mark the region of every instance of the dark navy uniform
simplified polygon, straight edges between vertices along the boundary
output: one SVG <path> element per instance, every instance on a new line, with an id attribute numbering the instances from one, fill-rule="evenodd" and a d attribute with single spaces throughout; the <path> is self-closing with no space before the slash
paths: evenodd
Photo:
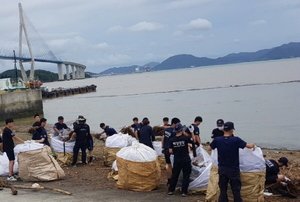
<path id="1" fill-rule="evenodd" d="M 15 160 L 14 149 L 13 150 L 14 146 L 13 138 L 15 135 L 9 128 L 5 127 L 2 134 L 3 147 L 3 151 L 6 152 L 7 156 L 9 160 L 10 161 L 11 161 Z"/>
<path id="2" fill-rule="evenodd" d="M 179 136 L 176 136 L 170 139 L 169 142 L 169 148 L 173 150 L 174 158 L 174 162 L 172 171 L 172 175 L 169 188 L 169 192 L 174 192 L 178 179 L 179 175 L 182 169 L 183 174 L 182 191 L 183 194 L 187 194 L 187 190 L 189 185 L 189 181 L 191 170 L 191 160 L 189 154 L 188 145 L 190 142 L 193 146 L 194 155 L 195 157 L 195 145 L 192 139 L 189 137 L 183 135 Z"/>
<path id="3" fill-rule="evenodd" d="M 279 171 L 279 167 L 276 161 L 271 159 L 265 162 L 266 166 L 266 180 L 265 184 L 269 184 L 276 183 L 277 181 Z"/>
<path id="4" fill-rule="evenodd" d="M 224 131 L 217 128 L 215 128 L 212 132 L 211 138 L 213 138 L 220 137 L 224 135 Z"/>
<path id="5" fill-rule="evenodd" d="M 167 164 L 171 164 L 170 158 L 169 147 L 169 140 L 176 135 L 176 133 L 174 129 L 174 128 L 169 127 L 171 128 L 166 128 L 164 132 L 163 139 L 164 137 L 164 143 L 163 147 L 164 151 L 165 160 Z"/>
<path id="6" fill-rule="evenodd" d="M 143 125 L 142 123 L 138 123 L 134 129 L 134 132 L 137 131 L 138 138 L 140 138 L 140 131 Z"/>
<path id="7" fill-rule="evenodd" d="M 190 124 L 194 127 L 194 135 L 196 136 L 200 136 L 200 131 L 199 127 L 194 124 Z M 191 133 L 188 128 L 184 131 L 187 133 L 190 135 L 191 135 Z M 196 146 L 199 146 L 199 143 L 198 142 L 194 144 L 198 145 Z"/>
<path id="8" fill-rule="evenodd" d="M 229 182 L 231 187 L 234 198 L 234 201 L 242 201 L 240 193 L 241 185 L 240 173 L 239 164 L 239 148 L 245 148 L 247 143 L 238 137 L 230 136 L 225 136 L 221 137 L 217 137 L 211 142 L 210 147 L 213 149 L 218 148 L 219 180 L 219 186 L 221 191 L 219 201 L 228 201 L 227 191 L 228 183 Z"/>
<path id="9" fill-rule="evenodd" d="M 74 131 L 76 134 L 76 139 L 75 144 L 73 150 L 73 160 L 72 165 L 76 165 L 77 160 L 78 156 L 79 149 L 81 149 L 82 155 L 82 163 L 85 164 L 86 164 L 86 155 L 87 143 L 87 139 L 90 134 L 90 129 L 88 125 L 86 124 L 79 124 L 75 126 Z"/>
<path id="10" fill-rule="evenodd" d="M 146 126 L 141 127 L 140 132 L 139 138 L 139 142 L 144 144 L 152 148 L 153 150 L 153 146 L 152 141 L 156 140 L 155 139 L 155 135 L 153 130 L 151 126 L 146 125 Z"/>
<path id="11" fill-rule="evenodd" d="M 38 128 L 37 128 L 35 133 L 33 134 L 32 139 L 33 140 L 41 140 L 43 137 L 44 139 L 43 143 L 42 141 L 41 143 L 46 145 L 50 147 L 50 144 L 48 140 L 48 136 L 46 131 L 44 127 L 40 127 Z"/>
<path id="12" fill-rule="evenodd" d="M 111 136 L 115 134 L 117 134 L 117 133 L 114 128 L 112 128 L 108 126 L 106 126 L 104 130 L 107 136 Z"/>

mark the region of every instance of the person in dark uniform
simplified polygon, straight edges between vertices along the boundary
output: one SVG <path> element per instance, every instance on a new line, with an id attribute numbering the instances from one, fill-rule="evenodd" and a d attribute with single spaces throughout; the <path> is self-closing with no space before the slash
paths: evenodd
<path id="1" fill-rule="evenodd" d="M 280 167 L 284 166 L 288 167 L 288 160 L 286 157 L 282 157 L 277 160 L 278 161 L 270 159 L 266 161 L 266 179 L 265 184 L 268 185 L 279 182 L 283 182 L 290 181 L 290 179 L 286 177 L 282 174 L 280 174 Z"/>
<path id="2" fill-rule="evenodd" d="M 179 122 L 175 127 L 174 129 L 176 133 L 176 136 L 172 137 L 169 141 L 169 152 L 174 155 L 174 161 L 170 183 L 169 190 L 168 188 L 168 193 L 169 195 L 173 195 L 176 187 L 179 175 L 182 169 L 183 174 L 182 191 L 182 196 L 186 198 L 189 184 L 191 169 L 191 160 L 189 155 L 189 151 L 188 144 L 192 144 L 193 156 L 196 157 L 196 154 L 194 140 L 188 136 L 184 135 L 185 132 L 183 127 Z"/>
<path id="3" fill-rule="evenodd" d="M 140 131 L 143 125 L 143 122 L 141 122 L 137 124 L 134 130 L 134 133 L 137 140 L 139 140 Z"/>
<path id="4" fill-rule="evenodd" d="M 35 114 L 34 117 L 35 122 L 34 122 L 32 126 L 32 127 L 36 129 L 40 126 L 38 126 L 40 122 L 40 118 L 39 114 Z"/>
<path id="5" fill-rule="evenodd" d="M 169 123 L 169 118 L 168 117 L 164 117 L 163 120 L 163 125 L 162 126 L 166 128 L 170 127 L 171 125 Z"/>
<path id="6" fill-rule="evenodd" d="M 99 134 L 101 135 L 105 133 L 106 133 L 107 136 L 111 136 L 118 133 L 116 131 L 115 129 L 105 125 L 105 123 L 100 123 L 100 128 L 104 130 Z"/>
<path id="7" fill-rule="evenodd" d="M 58 122 L 56 123 L 55 124 L 53 128 L 54 130 L 54 136 L 58 136 L 61 132 L 62 134 L 63 129 L 69 129 L 69 128 L 64 122 L 64 118 L 61 116 L 58 117 Z"/>
<path id="8" fill-rule="evenodd" d="M 193 128 L 193 132 L 194 134 L 192 134 L 192 133 L 189 128 L 186 128 L 185 132 L 191 136 L 192 137 L 193 135 L 195 136 L 195 140 L 194 140 L 196 145 L 199 146 L 201 143 L 200 135 L 200 131 L 199 126 L 203 121 L 202 117 L 198 116 L 196 118 L 195 116 L 194 123 L 190 125 L 194 127 L 191 128 Z"/>
<path id="9" fill-rule="evenodd" d="M 74 133 L 76 134 L 75 144 L 73 150 L 73 161 L 71 166 L 76 167 L 76 164 L 78 156 L 79 149 L 81 149 L 82 155 L 82 165 L 86 165 L 86 155 L 87 143 L 87 139 L 90 134 L 90 127 L 86 124 L 85 123 L 86 119 L 84 118 L 79 118 L 78 121 L 78 125 L 76 125 L 74 129 Z"/>
<path id="10" fill-rule="evenodd" d="M 253 148 L 256 146 L 252 143 L 247 143 L 238 137 L 233 136 L 234 129 L 234 123 L 230 122 L 226 122 L 224 125 L 224 136 L 220 137 L 217 137 L 212 141 L 208 150 L 211 150 L 217 148 L 218 152 L 218 161 L 219 185 L 220 191 L 219 202 L 228 202 L 228 197 L 227 193 L 228 183 L 230 183 L 231 188 L 234 198 L 234 202 L 242 202 L 241 193 L 240 195 L 241 185 L 240 173 L 239 162 L 239 148 Z"/>
<path id="11" fill-rule="evenodd" d="M 211 137 L 213 139 L 217 137 L 223 136 L 224 134 L 223 127 L 224 129 L 224 120 L 222 119 L 218 119 L 216 123 L 217 124 L 217 128 L 213 129 Z"/>
<path id="12" fill-rule="evenodd" d="M 139 136 L 139 142 L 148 146 L 152 148 L 153 149 L 154 149 L 153 146 L 152 141 L 156 140 L 155 139 L 155 135 L 154 132 L 152 128 L 149 124 L 150 124 L 150 120 L 149 122 L 148 118 L 144 118 L 143 121 L 143 125 L 140 130 L 139 133 L 140 133 Z"/>
<path id="13" fill-rule="evenodd" d="M 9 174 L 7 178 L 7 181 L 17 181 L 17 180 L 13 175 L 13 169 L 15 161 L 14 148 L 14 143 L 13 139 L 18 141 L 22 143 L 25 141 L 15 135 L 12 131 L 11 128 L 13 127 L 14 123 L 13 119 L 9 118 L 10 119 L 6 119 L 6 126 L 3 131 L 2 135 L 3 147 L 3 151 L 6 152 L 7 156 L 9 160 Z"/>
<path id="14" fill-rule="evenodd" d="M 129 126 L 134 130 L 135 130 L 135 129 L 138 124 L 138 118 L 136 117 L 135 116 L 132 120 L 133 122 L 134 123 Z"/>
<path id="15" fill-rule="evenodd" d="M 48 119 L 42 118 L 41 117 L 39 124 L 35 124 L 38 126 L 39 126 L 36 130 L 36 131 L 33 135 L 32 140 L 35 140 L 35 142 L 44 144 L 50 147 L 50 144 L 48 140 L 48 136 L 46 131 L 45 128 L 47 120 Z"/>
<path id="16" fill-rule="evenodd" d="M 171 184 L 170 183 L 170 179 L 172 174 L 172 165 L 170 160 L 169 145 L 169 140 L 176 135 L 176 133 L 174 129 L 177 123 L 180 123 L 180 120 L 176 117 L 171 120 L 171 126 L 165 129 L 162 140 L 162 147 L 165 158 L 165 160 L 167 167 L 167 185 Z"/>

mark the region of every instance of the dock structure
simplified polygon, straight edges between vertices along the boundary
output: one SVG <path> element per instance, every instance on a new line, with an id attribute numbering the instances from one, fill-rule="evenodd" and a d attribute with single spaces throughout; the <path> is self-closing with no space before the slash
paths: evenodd
<path id="1" fill-rule="evenodd" d="M 95 92 L 97 87 L 97 86 L 93 84 L 91 85 L 81 87 L 69 88 L 62 88 L 52 89 L 51 91 L 47 89 L 42 90 L 42 98 L 44 99 L 48 99 L 61 97 L 74 95 L 79 94 L 87 93 L 91 92 Z"/>

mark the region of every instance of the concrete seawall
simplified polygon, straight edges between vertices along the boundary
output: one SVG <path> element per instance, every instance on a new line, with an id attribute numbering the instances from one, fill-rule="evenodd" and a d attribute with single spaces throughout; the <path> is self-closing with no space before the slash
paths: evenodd
<path id="1" fill-rule="evenodd" d="M 28 117 L 32 116 L 37 113 L 39 114 L 43 114 L 43 108 L 42 95 L 41 90 L 37 89 L 32 90 L 18 91 L 1 93 L 0 96 L 0 120 L 4 120 L 8 118 L 19 118 Z"/>

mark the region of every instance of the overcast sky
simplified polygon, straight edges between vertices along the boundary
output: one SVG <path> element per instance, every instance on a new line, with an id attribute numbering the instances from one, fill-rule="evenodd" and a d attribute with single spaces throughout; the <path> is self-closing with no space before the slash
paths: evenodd
<path id="1" fill-rule="evenodd" d="M 0 8 L 0 38 L 4 39 L 18 35 L 19 24 L 18 3 L 21 2 L 24 12 L 36 30 L 56 56 L 62 60 L 81 63 L 87 66 L 87 71 L 98 73 L 112 67 L 135 65 L 143 65 L 149 62 L 161 62 L 171 56 L 179 54 L 191 54 L 198 57 L 206 57 L 215 58 L 235 52 L 250 52 L 281 45 L 285 43 L 300 41 L 300 0 L 294 0 L 171 0 L 43 0 L 2 0 Z M 58 72 L 55 64 L 36 63 L 36 69 L 43 69 Z M 0 60 L 0 71 L 13 68 L 13 61 L 6 61 Z"/>

